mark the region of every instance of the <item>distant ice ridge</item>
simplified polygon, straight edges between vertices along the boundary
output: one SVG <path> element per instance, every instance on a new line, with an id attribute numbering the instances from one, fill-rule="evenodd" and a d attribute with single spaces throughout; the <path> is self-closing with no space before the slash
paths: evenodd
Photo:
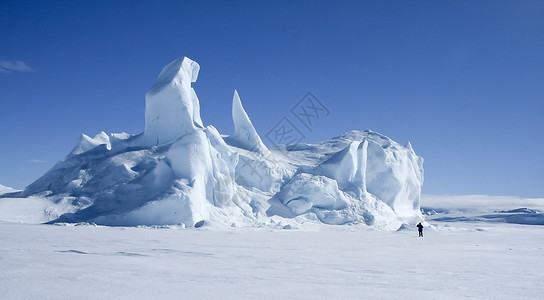
<path id="1" fill-rule="evenodd" d="M 3 194 L 18 192 L 19 191 L 10 187 L 5 186 L 0 184 L 0 195 Z"/>
<path id="2" fill-rule="evenodd" d="M 326 142 L 275 147 L 271 150 L 263 143 L 244 108 L 237 92 L 233 96 L 232 116 L 235 130 L 232 135 L 224 137 L 211 125 L 204 126 L 200 116 L 199 100 L 190 84 L 196 81 L 201 66 L 185 56 L 168 64 L 160 73 L 157 81 L 146 95 L 145 131 L 140 135 L 100 133 L 92 138 L 84 134 L 71 153 L 23 191 L 19 197 L 38 198 L 50 205 L 44 220 L 54 222 L 91 222 L 107 225 L 159 225 L 178 224 L 189 227 L 205 223 L 220 226 L 271 226 L 296 225 L 305 222 L 320 222 L 328 224 L 363 224 L 388 230 L 396 230 L 404 223 L 415 223 L 422 219 L 420 208 L 420 195 L 423 182 L 423 159 L 416 155 L 410 144 L 405 147 L 382 135 L 371 131 L 351 131 Z"/>

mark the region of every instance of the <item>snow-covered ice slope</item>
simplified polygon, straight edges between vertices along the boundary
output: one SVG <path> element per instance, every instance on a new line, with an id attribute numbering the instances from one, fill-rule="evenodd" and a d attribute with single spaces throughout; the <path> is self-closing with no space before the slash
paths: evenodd
<path id="1" fill-rule="evenodd" d="M 405 147 L 382 135 L 371 131 L 351 131 L 323 143 L 281 146 L 269 150 L 263 143 L 242 105 L 241 99 L 235 90 L 233 99 L 232 116 L 235 130 L 231 136 L 223 136 L 211 125 L 205 126 L 201 119 L 199 100 L 190 83 L 196 82 L 200 67 L 197 63 L 185 57 L 175 60 L 162 70 L 156 82 L 146 95 L 145 131 L 140 135 L 99 133 L 93 138 L 83 134 L 71 153 L 40 178 L 30 185 L 19 195 L 9 194 L 10 199 L 21 199 L 19 203 L 42 202 L 31 215 L 39 215 L 35 222 L 91 222 L 108 225 L 154 225 L 177 224 L 192 226 L 204 222 L 233 226 L 274 226 L 281 224 L 297 225 L 303 222 L 320 222 L 328 224 L 362 224 L 395 231 L 403 223 L 415 223 L 422 219 L 420 208 L 420 195 L 423 182 L 423 159 L 417 156 L 409 144 Z M 19 217 L 28 221 L 28 214 Z M 11 220 L 19 218 L 12 214 Z"/>

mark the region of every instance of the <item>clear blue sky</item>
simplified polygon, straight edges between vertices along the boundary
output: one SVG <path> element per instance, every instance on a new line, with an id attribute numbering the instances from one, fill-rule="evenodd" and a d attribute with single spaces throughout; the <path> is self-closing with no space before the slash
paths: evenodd
<path id="1" fill-rule="evenodd" d="M 230 112 L 233 90 L 237 89 L 248 114 L 262 137 L 310 90 L 330 111 L 329 116 L 314 123 L 311 131 L 305 129 L 305 142 L 319 142 L 353 129 L 373 129 L 403 144 L 410 141 L 415 151 L 425 159 L 425 181 L 423 194 L 478 194 L 544 197 L 544 1 L 337 1 L 87 1 L 19 1 L 1 0 L 0 5 L 0 152 L 0 184 L 23 189 L 71 151 L 81 132 L 93 136 L 101 131 L 139 133 L 144 129 L 145 92 L 152 86 L 162 67 L 178 57 L 187 56 L 201 64 L 199 79 L 194 85 L 200 100 L 203 123 L 214 125 L 222 134 L 230 134 L 233 129 Z"/>

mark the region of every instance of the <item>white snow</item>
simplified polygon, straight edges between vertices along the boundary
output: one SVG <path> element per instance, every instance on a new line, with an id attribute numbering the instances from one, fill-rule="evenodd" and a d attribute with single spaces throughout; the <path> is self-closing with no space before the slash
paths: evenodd
<path id="1" fill-rule="evenodd" d="M 0 295 L 5 299 L 275 299 L 421 299 L 541 299 L 543 294 L 544 234 L 542 227 L 488 222 L 445 222 L 429 220 L 422 238 L 418 238 L 415 227 L 405 225 L 396 233 L 373 230 L 363 226 L 332 226 L 307 223 L 295 230 L 260 228 L 225 228 L 209 227 L 185 229 L 179 226 L 161 227 L 103 227 L 86 224 L 33 225 L 0 222 Z M 465 211 L 473 210 L 459 202 L 459 207 Z M 508 207 L 514 208 L 520 202 L 512 201 Z"/>

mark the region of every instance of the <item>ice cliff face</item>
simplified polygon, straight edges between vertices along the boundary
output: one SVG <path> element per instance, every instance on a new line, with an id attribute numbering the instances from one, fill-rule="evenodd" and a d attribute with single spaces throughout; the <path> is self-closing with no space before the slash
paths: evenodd
<path id="1" fill-rule="evenodd" d="M 83 135 L 70 154 L 22 192 L 23 197 L 40 197 L 52 204 L 45 217 L 53 222 L 92 222 L 108 225 L 150 225 L 181 224 L 185 226 L 199 226 L 203 222 L 233 226 L 275 226 L 312 221 L 330 224 L 362 224 L 387 229 L 397 229 L 403 222 L 414 223 L 423 218 L 418 207 L 423 177 L 423 159 L 417 156 L 410 145 L 404 147 L 384 136 L 371 131 L 352 131 L 326 142 L 268 149 L 261 140 L 242 104 L 236 90 L 233 97 L 232 114 L 235 129 L 232 135 L 223 138 L 213 126 L 204 126 L 199 114 L 199 101 L 191 85 L 198 77 L 199 65 L 186 57 L 172 62 L 162 70 L 155 84 L 146 95 L 145 132 L 139 135 L 100 133 L 93 138 Z"/>

